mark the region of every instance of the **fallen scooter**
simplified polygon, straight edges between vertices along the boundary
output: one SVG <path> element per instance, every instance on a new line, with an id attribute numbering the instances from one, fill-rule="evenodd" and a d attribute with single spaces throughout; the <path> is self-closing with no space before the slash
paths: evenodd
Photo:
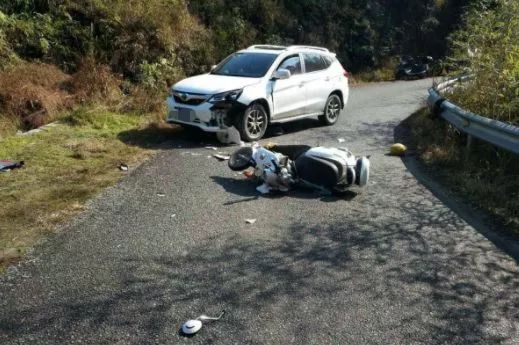
<path id="1" fill-rule="evenodd" d="M 370 166 L 369 156 L 356 157 L 349 150 L 341 148 L 313 147 L 305 145 L 272 145 L 267 148 L 255 144 L 251 147 L 244 147 L 239 149 L 232 154 L 228 163 L 231 170 L 240 171 L 253 167 L 255 176 L 263 183 L 256 189 L 263 194 L 273 191 L 287 191 L 301 185 L 327 191 L 333 193 L 341 193 L 355 185 L 362 187 L 366 186 L 369 180 Z"/>

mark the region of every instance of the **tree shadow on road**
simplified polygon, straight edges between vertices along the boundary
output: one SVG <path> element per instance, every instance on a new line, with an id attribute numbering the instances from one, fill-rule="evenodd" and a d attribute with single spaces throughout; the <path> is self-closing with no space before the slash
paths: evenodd
<path id="1" fill-rule="evenodd" d="M 411 152 L 403 156 L 402 161 L 405 166 L 411 174 L 437 198 L 459 216 L 499 248 L 506 252 L 519 263 L 519 235 L 506 230 L 506 226 L 502 222 L 497 220 L 488 213 L 466 202 L 458 195 L 449 191 L 448 187 L 442 184 L 441 179 L 438 175 L 426 167 L 424 163 L 413 153 L 414 149 L 410 140 L 410 129 L 404 120 L 394 130 L 394 134 L 395 142 L 400 142 L 408 144 Z"/>
<path id="2" fill-rule="evenodd" d="M 295 215 L 288 228 L 280 226 L 269 239 L 233 232 L 188 246 L 183 253 L 152 253 L 129 256 L 119 261 L 115 288 L 101 287 L 95 291 L 74 292 L 74 282 L 63 285 L 61 293 L 75 298 L 43 301 L 40 306 L 17 310 L 10 306 L 2 312 L 0 320 L 0 338 L 14 342 L 20 338 L 65 342 L 75 333 L 87 340 L 101 334 L 111 343 L 179 343 L 178 329 L 184 321 L 202 314 L 216 314 L 223 309 L 228 311 L 225 319 L 208 326 L 199 335 L 189 340 L 198 343 L 313 343 L 320 342 L 355 343 L 504 344 L 517 340 L 519 319 L 519 270 L 515 261 L 493 247 L 439 201 L 435 201 L 404 185 L 400 194 L 392 196 L 393 200 L 366 199 L 362 209 L 343 217 L 342 221 L 328 222 L 326 217 L 316 218 Z"/>

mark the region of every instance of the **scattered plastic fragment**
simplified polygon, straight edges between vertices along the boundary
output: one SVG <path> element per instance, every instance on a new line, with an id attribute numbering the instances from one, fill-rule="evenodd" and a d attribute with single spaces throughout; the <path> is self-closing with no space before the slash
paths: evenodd
<path id="1" fill-rule="evenodd" d="M 242 145 L 244 144 L 241 140 L 240 134 L 238 130 L 233 126 L 232 127 L 228 127 L 226 130 L 222 131 L 216 133 L 217 138 L 221 143 L 228 144 L 233 144 Z"/>
<path id="2" fill-rule="evenodd" d="M 199 318 L 193 320 L 189 320 L 182 325 L 181 330 L 183 334 L 188 336 L 196 334 L 202 327 L 202 321 L 216 321 L 221 319 L 225 313 L 225 310 L 223 310 L 218 317 L 211 317 L 206 315 L 202 315 L 198 317 Z"/>
<path id="3" fill-rule="evenodd" d="M 218 154 L 214 154 L 213 157 L 214 157 L 221 161 L 225 161 L 230 159 L 230 156 L 226 155 Z"/>
<path id="4" fill-rule="evenodd" d="M 128 171 L 129 169 L 128 165 L 124 164 L 125 163 L 120 163 L 119 165 L 119 169 L 122 171 Z"/>
<path id="5" fill-rule="evenodd" d="M 0 172 L 6 172 L 14 169 L 21 168 L 25 165 L 24 161 L 16 162 L 4 160 L 0 160 Z"/>
<path id="6" fill-rule="evenodd" d="M 244 172 L 243 170 L 243 175 L 248 178 L 254 178 L 255 176 L 255 174 L 253 170 L 245 170 Z"/>
<path id="7" fill-rule="evenodd" d="M 339 143 L 344 143 L 346 140 L 343 138 L 339 138 L 337 139 Z"/>
<path id="8" fill-rule="evenodd" d="M 256 221 L 256 219 L 247 219 L 245 220 L 247 224 L 254 224 Z"/>
<path id="9" fill-rule="evenodd" d="M 172 214 L 171 217 L 171 218 L 175 218 L 176 216 L 176 214 Z"/>
<path id="10" fill-rule="evenodd" d="M 157 196 L 161 197 L 165 197 L 165 194 L 163 193 L 157 193 Z"/>
<path id="11" fill-rule="evenodd" d="M 182 152 L 181 155 L 184 156 L 188 155 L 195 156 L 200 156 L 203 154 L 199 153 L 198 153 L 186 151 L 187 152 Z"/>
<path id="12" fill-rule="evenodd" d="M 209 150 L 213 150 L 216 151 L 217 149 L 217 147 L 211 146 L 206 146 L 205 148 Z"/>

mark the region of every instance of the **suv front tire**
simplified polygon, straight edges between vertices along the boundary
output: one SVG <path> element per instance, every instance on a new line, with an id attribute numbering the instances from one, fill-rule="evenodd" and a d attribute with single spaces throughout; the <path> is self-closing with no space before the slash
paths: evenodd
<path id="1" fill-rule="evenodd" d="M 243 114 L 239 115 L 236 122 L 238 131 L 240 132 L 241 138 L 245 141 L 249 142 L 254 141 L 261 139 L 264 135 L 266 131 L 268 124 L 268 115 L 266 110 L 263 105 L 258 103 L 254 103 L 247 107 Z"/>

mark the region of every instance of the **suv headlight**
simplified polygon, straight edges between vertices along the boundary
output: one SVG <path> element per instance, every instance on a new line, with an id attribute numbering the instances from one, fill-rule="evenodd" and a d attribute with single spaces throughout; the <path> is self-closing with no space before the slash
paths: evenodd
<path id="1" fill-rule="evenodd" d="M 213 103 L 215 103 L 223 101 L 235 101 L 239 98 L 243 91 L 243 89 L 236 89 L 238 90 L 234 90 L 221 93 L 213 95 L 208 101 L 208 102 Z"/>

